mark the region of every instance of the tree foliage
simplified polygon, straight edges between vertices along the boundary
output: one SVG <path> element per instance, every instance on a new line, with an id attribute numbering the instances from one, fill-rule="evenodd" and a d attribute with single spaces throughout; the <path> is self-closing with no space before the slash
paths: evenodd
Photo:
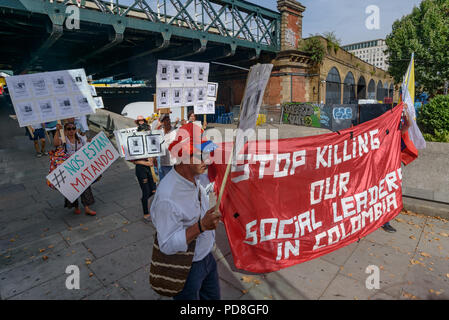
<path id="1" fill-rule="evenodd" d="M 301 42 L 299 46 L 299 50 L 300 50 L 307 53 L 311 55 L 311 60 L 314 65 L 318 65 L 321 64 L 325 56 L 325 49 L 319 38 L 315 36 L 312 36 L 312 37 L 305 39 Z"/>
<path id="2" fill-rule="evenodd" d="M 445 142 L 449 142 L 449 96 L 445 95 L 437 95 L 427 104 L 422 106 L 417 119 L 418 124 L 421 129 L 426 140 L 430 141 Z"/>
<path id="3" fill-rule="evenodd" d="M 445 81 L 449 81 L 449 0 L 423 0 L 418 7 L 414 8 L 411 14 L 403 17 L 399 20 L 395 21 L 392 27 L 392 33 L 387 36 L 386 43 L 388 48 L 386 52 L 389 56 L 389 72 L 394 78 L 397 83 L 401 83 L 408 67 L 412 53 L 415 52 L 415 78 L 418 85 L 417 89 L 428 92 L 432 96 L 442 92 Z"/>

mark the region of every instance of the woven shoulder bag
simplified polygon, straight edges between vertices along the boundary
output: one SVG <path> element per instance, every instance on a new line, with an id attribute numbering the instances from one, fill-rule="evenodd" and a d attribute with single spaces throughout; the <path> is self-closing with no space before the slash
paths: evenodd
<path id="1" fill-rule="evenodd" d="M 188 247 L 187 252 L 181 252 L 171 255 L 167 255 L 161 252 L 158 244 L 157 235 L 155 233 L 149 279 L 150 284 L 154 291 L 163 296 L 172 297 L 181 292 L 184 287 L 186 281 L 191 268 L 192 262 L 194 255 L 196 240 L 191 242 Z"/>

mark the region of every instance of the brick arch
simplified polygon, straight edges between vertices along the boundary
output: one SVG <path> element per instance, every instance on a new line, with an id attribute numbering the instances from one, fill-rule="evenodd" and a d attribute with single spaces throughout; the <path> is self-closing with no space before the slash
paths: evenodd
<path id="1" fill-rule="evenodd" d="M 360 74 L 358 78 L 357 85 L 357 100 L 364 99 L 366 99 L 367 95 L 367 88 L 368 84 L 365 77 L 361 74 Z"/>
<path id="2" fill-rule="evenodd" d="M 354 104 L 357 102 L 356 99 L 356 84 L 354 75 L 352 71 L 348 71 L 345 78 L 344 79 L 343 84 L 343 104 Z"/>
<path id="3" fill-rule="evenodd" d="M 326 74 L 326 87 L 325 104 L 341 104 L 342 98 L 342 74 L 337 67 L 332 67 Z"/>
<path id="4" fill-rule="evenodd" d="M 367 99 L 376 99 L 376 92 L 377 84 L 375 80 L 374 79 L 370 79 L 370 81 L 368 81 L 367 88 Z"/>

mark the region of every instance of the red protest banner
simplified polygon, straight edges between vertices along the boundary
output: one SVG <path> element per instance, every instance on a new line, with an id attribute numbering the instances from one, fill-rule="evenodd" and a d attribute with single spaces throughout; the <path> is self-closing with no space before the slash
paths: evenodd
<path id="1" fill-rule="evenodd" d="M 402 210 L 401 137 L 399 126 L 403 104 L 375 119 L 352 128 L 318 136 L 249 143 L 237 157 L 240 161 L 232 165 L 232 171 L 220 207 L 235 263 L 237 268 L 258 273 L 271 272 L 316 258 L 350 244 L 367 235 L 395 217 Z M 209 176 L 216 181 L 215 188 L 221 185 L 227 164 L 214 164 L 209 167 Z M 223 159 L 227 159 L 232 145 L 228 144 L 220 146 L 225 149 Z M 270 154 L 269 149 L 277 142 L 277 151 Z"/>

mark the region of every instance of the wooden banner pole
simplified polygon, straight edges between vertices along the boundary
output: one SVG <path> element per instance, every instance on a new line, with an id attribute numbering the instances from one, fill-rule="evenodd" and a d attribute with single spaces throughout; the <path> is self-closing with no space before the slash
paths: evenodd
<path id="1" fill-rule="evenodd" d="M 29 125 L 27 126 L 26 126 L 32 138 L 33 139 L 34 139 L 34 135 L 32 127 Z"/>
<path id="2" fill-rule="evenodd" d="M 65 134 L 64 136 L 64 131 L 65 130 L 61 129 L 59 131 L 61 139 L 63 143 L 66 143 Z M 60 125 L 62 125 L 60 120 L 57 120 L 57 123 Z"/>

